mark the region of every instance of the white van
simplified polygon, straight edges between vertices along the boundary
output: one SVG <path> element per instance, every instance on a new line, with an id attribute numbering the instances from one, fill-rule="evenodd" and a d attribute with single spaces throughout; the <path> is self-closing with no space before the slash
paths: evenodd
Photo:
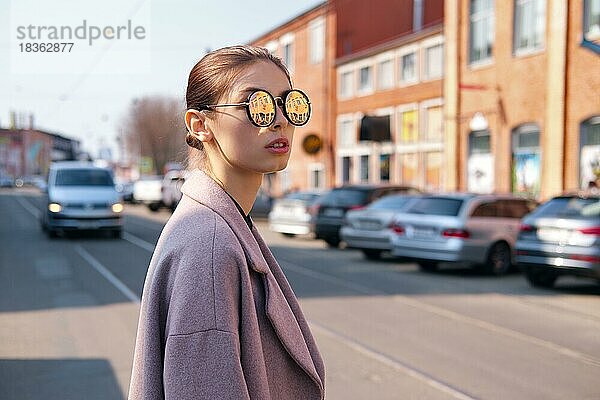
<path id="1" fill-rule="evenodd" d="M 41 216 L 41 227 L 51 237 L 56 237 L 57 233 L 69 230 L 107 230 L 116 238 L 120 237 L 122 232 L 123 220 L 122 216 L 123 206 L 120 196 L 115 187 L 112 171 L 108 168 L 98 167 L 91 163 L 75 161 L 66 161 L 51 164 L 48 178 L 46 204 Z"/>

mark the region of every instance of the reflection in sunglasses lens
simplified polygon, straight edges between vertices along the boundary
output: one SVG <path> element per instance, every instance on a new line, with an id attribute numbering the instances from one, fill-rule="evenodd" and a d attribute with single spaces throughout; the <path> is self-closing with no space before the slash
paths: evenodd
<path id="1" fill-rule="evenodd" d="M 289 119 L 291 123 L 298 126 L 303 125 L 307 123 L 310 116 L 310 108 L 308 98 L 302 92 L 295 90 L 291 90 L 286 97 L 285 104 L 285 109 Z"/>
<path id="2" fill-rule="evenodd" d="M 273 121 L 275 117 L 275 104 L 273 99 L 266 91 L 256 91 L 251 96 L 249 100 L 249 109 L 251 117 L 254 123 L 260 126 L 269 126 Z"/>

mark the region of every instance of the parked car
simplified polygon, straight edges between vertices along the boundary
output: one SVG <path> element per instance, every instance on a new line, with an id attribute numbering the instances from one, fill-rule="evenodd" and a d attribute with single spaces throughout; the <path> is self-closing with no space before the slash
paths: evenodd
<path id="1" fill-rule="evenodd" d="M 0 175 L 0 187 L 4 187 L 4 188 L 8 187 L 12 187 L 15 186 L 15 182 L 13 178 L 9 176 L 4 175 Z"/>
<path id="2" fill-rule="evenodd" d="M 266 191 L 260 188 L 258 192 L 254 203 L 249 215 L 253 217 L 264 218 L 268 217 L 268 215 L 271 210 L 273 199 Z"/>
<path id="3" fill-rule="evenodd" d="M 116 179 L 115 182 L 115 186 L 121 197 L 124 202 L 133 202 L 133 182 L 124 180 L 120 180 Z"/>
<path id="4" fill-rule="evenodd" d="M 161 191 L 162 193 L 162 204 L 167 207 L 174 211 L 182 197 L 181 187 L 185 180 L 185 171 L 181 170 L 171 170 L 165 174 L 164 178 L 163 178 Z"/>
<path id="5" fill-rule="evenodd" d="M 310 208 L 323 192 L 317 191 L 299 191 L 294 192 L 274 201 L 272 209 L 268 216 L 269 222 L 269 227 L 272 231 L 281 233 L 287 236 L 292 236 L 311 233 L 311 219 Z"/>
<path id="6" fill-rule="evenodd" d="M 564 275 L 569 275 L 593 278 L 600 281 L 600 195 L 575 194 L 556 197 L 548 201 L 523 219 L 516 246 L 516 262 L 523 271 L 531 285 L 542 287 L 552 287 L 559 276 Z"/>
<path id="7" fill-rule="evenodd" d="M 393 218 L 397 213 L 401 212 L 409 205 L 419 197 L 415 195 L 399 194 L 391 194 L 383 197 L 373 202 L 363 209 L 357 210 L 352 210 L 347 212 L 344 224 L 340 232 L 341 239 L 351 248 L 360 249 L 367 259 L 379 259 L 382 253 L 391 251 L 391 238 L 394 233 L 392 229 Z"/>
<path id="8" fill-rule="evenodd" d="M 317 239 L 323 239 L 330 247 L 337 247 L 341 241 L 340 232 L 346 213 L 350 210 L 354 210 L 363 208 L 368 204 L 377 199 L 388 194 L 397 193 L 417 194 L 419 191 L 414 188 L 405 186 L 383 185 L 346 185 L 341 187 L 335 188 L 321 198 L 318 203 L 318 207 L 315 213 L 314 224 L 314 231 Z"/>
<path id="9" fill-rule="evenodd" d="M 482 265 L 487 272 L 497 275 L 504 274 L 510 270 L 513 264 L 514 246 L 519 230 L 521 218 L 535 208 L 537 204 L 533 201 L 509 195 L 479 195 L 459 193 L 455 194 L 425 196 L 412 204 L 402 213 L 396 215 L 392 228 L 395 233 L 392 238 L 392 255 L 414 259 L 423 270 L 435 270 L 440 262 L 459 262 L 474 265 Z"/>
<path id="10" fill-rule="evenodd" d="M 162 205 L 162 190 L 163 176 L 143 176 L 133 184 L 133 198 L 135 202 L 147 205 L 150 210 L 154 212 L 158 211 Z"/>
<path id="11" fill-rule="evenodd" d="M 123 206 L 120 202 L 120 197 L 115 188 L 111 169 L 99 167 L 87 162 L 69 161 L 53 163 L 50 167 L 45 208 L 41 215 L 41 225 L 43 230 L 47 232 L 50 237 L 55 237 L 59 231 L 76 230 L 109 230 L 114 237 L 120 237 L 122 230 L 122 214 Z"/>

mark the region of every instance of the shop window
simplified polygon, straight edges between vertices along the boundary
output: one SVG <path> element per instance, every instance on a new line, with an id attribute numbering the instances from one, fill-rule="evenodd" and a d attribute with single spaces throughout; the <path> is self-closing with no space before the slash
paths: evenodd
<path id="1" fill-rule="evenodd" d="M 469 153 L 467 163 L 467 187 L 468 191 L 476 193 L 489 193 L 493 192 L 494 186 L 494 170 L 493 157 L 490 144 L 491 140 L 489 129 L 481 131 L 472 131 L 469 135 Z"/>
<path id="2" fill-rule="evenodd" d="M 591 118 L 583 122 L 580 127 L 580 187 L 585 189 L 594 185 L 600 188 L 600 115 Z"/>
<path id="3" fill-rule="evenodd" d="M 540 194 L 541 171 L 540 131 L 536 124 L 525 124 L 513 130 L 512 139 L 512 189 L 513 193 L 525 195 L 531 197 L 536 197 Z"/>

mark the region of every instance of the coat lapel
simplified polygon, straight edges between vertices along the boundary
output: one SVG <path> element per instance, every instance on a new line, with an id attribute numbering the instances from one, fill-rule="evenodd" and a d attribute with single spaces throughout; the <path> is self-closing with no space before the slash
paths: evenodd
<path id="1" fill-rule="evenodd" d="M 250 267 L 255 271 L 263 275 L 263 280 L 265 284 L 265 307 L 267 316 L 283 346 L 295 361 L 311 378 L 319 388 L 323 396 L 323 385 L 322 378 L 317 371 L 315 363 L 322 369 L 322 362 L 320 358 L 314 361 L 308 346 L 312 347 L 316 350 L 312 337 L 306 337 L 300 324 L 305 322 L 302 316 L 298 319 L 295 314 L 293 308 L 300 312 L 296 305 L 291 305 L 284 291 L 289 295 L 293 295 L 286 281 L 282 282 L 284 278 L 279 266 L 263 241 L 255 226 L 251 232 L 233 201 L 221 187 L 215 181 L 202 171 L 196 170 L 189 175 L 181 189 L 183 194 L 210 208 L 222 217 L 228 224 L 240 241 Z M 264 250 L 258 243 L 263 242 Z M 311 335 L 306 328 L 306 335 Z"/>

